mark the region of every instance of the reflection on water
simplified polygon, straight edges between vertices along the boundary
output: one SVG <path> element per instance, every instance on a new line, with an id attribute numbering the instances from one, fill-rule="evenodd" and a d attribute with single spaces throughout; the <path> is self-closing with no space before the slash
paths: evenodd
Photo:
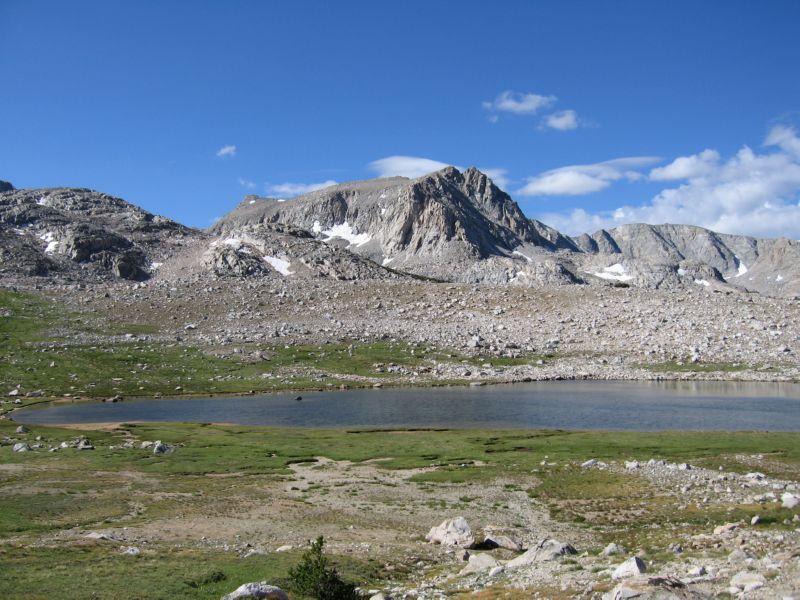
<path id="1" fill-rule="evenodd" d="M 381 389 L 303 393 L 303 401 L 295 402 L 296 393 L 244 397 L 143 400 L 128 400 L 121 403 L 77 403 L 16 412 L 14 418 L 20 422 L 45 424 L 140 421 L 225 422 L 259 425 L 318 427 L 407 427 L 434 426 L 470 428 L 511 427 L 657 431 L 662 430 L 731 430 L 800 431 L 800 384 L 703 382 L 594 382 L 546 382 L 478 387 Z"/>

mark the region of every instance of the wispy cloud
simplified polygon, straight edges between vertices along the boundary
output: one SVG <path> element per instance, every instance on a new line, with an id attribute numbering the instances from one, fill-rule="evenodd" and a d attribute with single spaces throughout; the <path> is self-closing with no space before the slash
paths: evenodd
<path id="1" fill-rule="evenodd" d="M 493 101 L 487 101 L 482 103 L 483 108 L 493 113 L 502 112 L 506 112 L 518 115 L 532 115 L 537 113 L 538 111 L 551 105 L 557 101 L 557 97 L 552 95 L 541 95 L 533 93 L 520 93 L 509 90 L 500 93 Z"/>
<path id="2" fill-rule="evenodd" d="M 546 171 L 528 179 L 526 184 L 517 193 L 524 196 L 561 196 L 590 194 L 607 188 L 612 182 L 623 179 L 630 181 L 640 180 L 646 178 L 639 170 L 660 161 L 659 157 L 643 156 L 616 159 L 592 164 L 568 166 Z"/>
<path id="3" fill-rule="evenodd" d="M 411 178 L 417 178 L 442 169 L 448 166 L 455 166 L 447 163 L 421 157 L 403 156 L 391 156 L 370 162 L 367 168 L 376 173 L 378 177 L 384 177 L 401 176 Z"/>
<path id="4" fill-rule="evenodd" d="M 237 147 L 234 145 L 225 145 L 216 152 L 216 156 L 220 158 L 231 158 L 236 155 Z"/>
<path id="5" fill-rule="evenodd" d="M 520 116 L 534 116 L 546 109 L 551 109 L 558 101 L 558 97 L 554 95 L 544 95 L 533 93 L 523 93 L 507 90 L 499 94 L 494 100 L 482 102 L 482 107 L 489 112 L 488 119 L 490 123 L 498 123 L 501 113 L 507 113 Z M 547 114 L 540 122 L 538 129 L 543 130 L 551 129 L 561 131 L 573 130 L 586 125 L 585 121 L 580 119 L 576 111 L 571 109 L 566 109 Z"/>
<path id="6" fill-rule="evenodd" d="M 547 129 L 547 128 L 562 131 L 577 129 L 581 124 L 578 118 L 576 111 L 572 110 L 563 110 L 546 116 L 542 122 L 541 127 Z"/>
<path id="7" fill-rule="evenodd" d="M 242 188 L 249 190 L 254 190 L 257 186 L 258 185 L 254 182 L 246 179 L 240 178 L 238 178 L 238 182 Z"/>
<path id="8" fill-rule="evenodd" d="M 292 197 L 301 195 L 335 185 L 339 182 L 333 180 L 316 183 L 297 183 L 287 182 L 279 184 L 266 185 L 267 192 L 277 197 Z"/>
<path id="9" fill-rule="evenodd" d="M 679 182 L 677 186 L 664 189 L 642 206 L 622 206 L 613 211 L 592 213 L 580 208 L 566 214 L 540 215 L 542 219 L 568 233 L 577 233 L 637 222 L 693 224 L 721 232 L 769 237 L 784 236 L 795 239 L 800 238 L 800 137 L 794 128 L 778 125 L 770 131 L 763 142 L 768 151 L 758 153 L 746 146 L 724 161 L 715 150 L 706 150 L 698 154 L 677 158 L 669 164 L 651 172 L 650 180 Z"/>
<path id="10" fill-rule="evenodd" d="M 509 185 L 510 181 L 507 169 L 501 168 L 487 168 L 485 169 L 480 169 L 483 173 L 487 175 L 494 183 L 497 187 L 504 189 Z"/>

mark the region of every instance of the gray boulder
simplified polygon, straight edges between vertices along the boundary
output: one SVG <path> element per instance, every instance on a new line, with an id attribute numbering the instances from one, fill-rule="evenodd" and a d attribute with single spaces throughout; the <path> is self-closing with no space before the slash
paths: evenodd
<path id="1" fill-rule="evenodd" d="M 690 588 L 680 580 L 670 577 L 641 577 L 639 578 L 631 579 L 619 584 L 610 591 L 602 596 L 603 600 L 706 600 L 712 597 Z"/>
<path id="2" fill-rule="evenodd" d="M 628 559 L 616 567 L 612 574 L 612 578 L 616 580 L 629 578 L 637 576 L 645 572 L 646 570 L 646 564 L 639 558 L 634 556 Z"/>
<path id="3" fill-rule="evenodd" d="M 260 582 L 245 583 L 232 592 L 222 597 L 221 600 L 236 600 L 255 599 L 278 600 L 289 600 L 288 595 L 281 589 L 275 586 L 270 585 L 265 581 Z"/>
<path id="4" fill-rule="evenodd" d="M 507 568 L 517 568 L 536 563 L 550 561 L 558 559 L 564 556 L 577 554 L 576 549 L 571 545 L 552 539 L 545 539 L 519 556 L 507 563 Z"/>
<path id="5" fill-rule="evenodd" d="M 31 449 L 30 445 L 24 442 L 20 442 L 13 445 L 13 452 L 26 452 L 31 451 Z"/>
<path id="6" fill-rule="evenodd" d="M 464 548 L 472 548 L 475 543 L 475 538 L 469 525 L 463 517 L 459 516 L 452 519 L 448 519 L 444 521 L 438 526 L 433 527 L 426 536 L 427 541 L 444 545 L 458 546 Z"/>

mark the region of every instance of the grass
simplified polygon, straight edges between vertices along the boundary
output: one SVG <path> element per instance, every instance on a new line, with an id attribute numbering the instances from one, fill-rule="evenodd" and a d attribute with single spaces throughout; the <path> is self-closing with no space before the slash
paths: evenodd
<path id="1" fill-rule="evenodd" d="M 406 382 L 411 374 L 422 384 L 433 382 L 428 370 L 437 362 L 457 363 L 476 368 L 488 361 L 495 367 L 532 364 L 546 356 L 532 355 L 515 358 L 501 357 L 468 357 L 432 347 L 395 342 L 349 343 L 314 345 L 271 346 L 262 344 L 242 344 L 235 348 L 197 347 L 187 344 L 158 341 L 157 336 L 127 339 L 123 335 L 145 336 L 159 332 L 155 324 L 112 322 L 97 314 L 82 314 L 66 311 L 55 302 L 33 295 L 0 290 L 0 361 L 4 365 L 0 375 L 0 390 L 21 386 L 22 393 L 39 390 L 47 397 L 65 396 L 99 398 L 117 395 L 140 396 L 218 394 L 289 390 L 322 389 L 345 385 L 350 387 L 371 386 L 376 380 L 387 384 Z M 456 381 L 436 383 L 465 383 Z"/>
<path id="2" fill-rule="evenodd" d="M 217 598 L 246 581 L 266 579 L 278 583 L 297 559 L 297 555 L 271 555 L 242 559 L 214 548 L 152 544 L 138 557 L 126 556 L 106 543 L 83 540 L 53 543 L 48 536 L 64 529 L 97 530 L 124 525 L 133 529 L 175 518 L 200 522 L 209 518 L 239 519 L 254 507 L 271 503 L 269 483 L 285 482 L 293 463 L 312 465 L 316 456 L 359 462 L 384 457 L 371 465 L 388 470 L 441 465 L 439 469 L 412 477 L 420 485 L 421 501 L 440 509 L 439 486 L 481 484 L 502 481 L 504 494 L 528 493 L 532 501 L 550 510 L 552 518 L 594 530 L 600 542 L 615 541 L 632 548 L 645 548 L 656 564 L 675 535 L 709 530 L 713 525 L 760 515 L 764 529 L 779 528 L 791 512 L 770 506 L 735 506 L 732 511 L 679 505 L 680 499 L 666 494 L 639 477 L 577 467 L 590 456 L 607 461 L 656 457 L 673 461 L 716 464 L 721 458 L 734 465 L 738 457 L 758 453 L 765 455 L 763 471 L 799 474 L 800 465 L 800 435 L 785 433 L 621 433 L 554 431 L 394 430 L 328 430 L 152 423 L 123 425 L 118 431 L 83 431 L 97 447 L 94 451 L 12 453 L 8 444 L 0 448 L 0 597 L 50 597 L 79 598 L 90 588 L 100 597 Z M 389 575 L 374 564 L 336 555 L 345 578 L 376 586 Z M 170 455 L 154 455 L 146 449 L 117 447 L 132 437 L 138 440 L 160 439 L 179 447 Z M 47 445 L 73 438 L 82 432 L 35 426 L 28 437 L 41 436 Z M 325 512 L 313 517 L 320 527 L 347 527 L 334 512 Z M 311 508 L 325 490 L 312 488 L 296 501 Z M 459 493 L 460 507 L 477 505 L 481 499 L 473 493 Z M 12 423 L 0 421 L 0 436 L 15 437 Z"/>

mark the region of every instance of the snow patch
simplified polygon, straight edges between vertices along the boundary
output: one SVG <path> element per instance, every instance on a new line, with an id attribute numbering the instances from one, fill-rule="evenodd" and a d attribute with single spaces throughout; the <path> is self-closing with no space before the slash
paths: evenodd
<path id="1" fill-rule="evenodd" d="M 46 206 L 48 203 L 48 198 L 44 196 L 42 196 L 37 200 L 37 204 L 42 206 Z"/>
<path id="2" fill-rule="evenodd" d="M 616 263 L 616 264 L 603 268 L 602 272 L 598 272 L 592 273 L 596 276 L 603 279 L 624 282 L 632 280 L 633 276 L 627 273 L 627 271 L 621 263 Z"/>
<path id="3" fill-rule="evenodd" d="M 394 260 L 394 258 L 384 258 L 382 262 L 382 266 L 386 266 Z"/>
<path id="4" fill-rule="evenodd" d="M 163 265 L 163 263 L 161 262 L 152 262 L 149 266 L 149 270 L 152 272 L 157 270 L 157 269 Z"/>
<path id="5" fill-rule="evenodd" d="M 59 243 L 56 239 L 54 232 L 47 232 L 39 236 L 43 241 L 48 242 L 44 252 L 48 254 L 55 253 L 58 247 Z"/>
<path id="6" fill-rule="evenodd" d="M 294 272 L 289 270 L 290 262 L 279 258 L 267 255 L 262 258 L 273 267 L 277 271 L 284 276 L 288 276 L 294 274 Z"/>
<path id="7" fill-rule="evenodd" d="M 223 244 L 231 246 L 235 248 L 237 248 L 243 244 L 242 240 L 238 238 L 229 238 L 225 240 L 224 239 Z"/>
<path id="8" fill-rule="evenodd" d="M 387 209 L 385 208 L 381 208 L 380 211 L 381 211 L 381 215 L 384 215 L 386 213 Z"/>
<path id="9" fill-rule="evenodd" d="M 694 279 L 694 283 L 700 285 L 707 287 L 711 286 L 710 285 L 710 282 L 704 279 Z"/>
<path id="10" fill-rule="evenodd" d="M 780 274 L 776 276 L 775 280 L 776 282 L 780 282 L 784 280 L 784 277 Z"/>
<path id="11" fill-rule="evenodd" d="M 346 240 L 352 245 L 361 246 L 369 242 L 372 238 L 368 233 L 356 234 L 353 230 L 348 221 L 344 221 L 342 224 L 336 225 L 327 230 L 321 231 L 319 233 L 326 237 L 325 242 L 335 237 L 338 237 Z M 315 222 L 315 228 L 316 226 L 318 222 Z"/>
<path id="12" fill-rule="evenodd" d="M 250 200 L 249 203 L 251 205 L 255 204 L 256 202 L 256 200 Z"/>
<path id="13" fill-rule="evenodd" d="M 312 228 L 312 232 L 316 234 L 318 234 L 322 232 L 322 228 L 320 222 L 318 221 L 314 221 Z"/>
<path id="14" fill-rule="evenodd" d="M 748 272 L 748 268 L 747 267 L 741 260 L 738 256 L 734 255 L 734 256 L 739 263 L 737 273 L 734 277 L 740 277 Z"/>
<path id="15" fill-rule="evenodd" d="M 688 273 L 687 272 L 685 269 L 679 268 L 677 272 L 679 276 L 684 276 Z"/>

